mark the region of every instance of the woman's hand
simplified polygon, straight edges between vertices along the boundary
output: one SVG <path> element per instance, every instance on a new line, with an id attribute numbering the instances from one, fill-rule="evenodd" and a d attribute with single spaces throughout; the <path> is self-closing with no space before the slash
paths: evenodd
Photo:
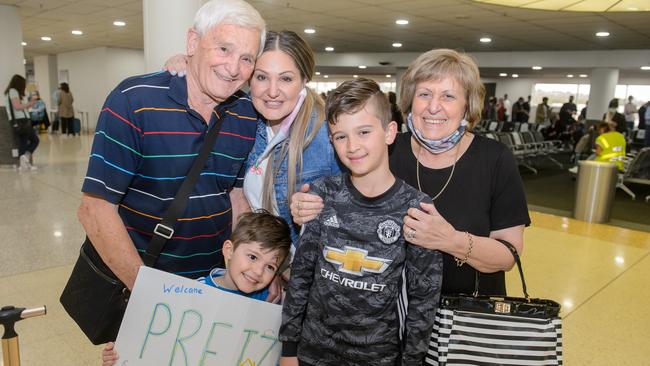
<path id="1" fill-rule="evenodd" d="M 166 61 L 164 67 L 163 65 L 163 70 L 169 71 L 171 75 L 178 75 L 180 78 L 186 75 L 188 63 L 188 59 L 186 55 L 182 54 L 178 54 L 173 56 Z"/>
<path id="2" fill-rule="evenodd" d="M 117 353 L 114 349 L 114 343 L 110 342 L 105 345 L 105 347 L 102 351 L 102 366 L 111 366 L 115 364 L 119 358 L 118 354 Z"/>
<path id="3" fill-rule="evenodd" d="M 271 283 L 268 288 L 269 292 L 266 301 L 275 304 L 279 304 L 283 297 L 284 281 L 280 275 L 276 275 Z"/>
<path id="4" fill-rule="evenodd" d="M 404 236 L 408 242 L 428 249 L 437 250 L 441 250 L 447 252 L 449 244 L 454 242 L 454 236 L 458 233 L 451 224 L 448 223 L 438 212 L 433 204 L 427 203 L 420 203 L 421 210 L 417 208 L 409 208 L 407 214 L 404 218 L 404 224 L 403 228 Z"/>
<path id="5" fill-rule="evenodd" d="M 297 225 L 302 225 L 312 220 L 318 216 L 322 210 L 324 206 L 322 199 L 318 195 L 307 193 L 309 190 L 309 184 L 304 184 L 301 188 L 299 192 L 294 193 L 291 198 L 291 203 L 290 207 L 293 220 Z"/>

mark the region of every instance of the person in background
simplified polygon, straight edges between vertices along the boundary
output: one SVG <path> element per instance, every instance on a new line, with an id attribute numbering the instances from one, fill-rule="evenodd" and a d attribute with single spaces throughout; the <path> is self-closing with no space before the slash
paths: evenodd
<path id="1" fill-rule="evenodd" d="M 586 122 L 586 116 L 588 105 L 589 102 L 587 100 L 585 103 L 585 107 L 583 108 L 582 109 L 579 115 L 578 120 L 579 122 L 583 122 L 583 124 L 585 120 Z"/>
<path id="2" fill-rule="evenodd" d="M 624 161 L 626 146 L 626 141 L 624 135 L 614 129 L 612 123 L 602 122 L 598 126 L 598 131 L 599 135 L 595 141 L 595 161 L 608 162 L 616 164 L 620 172 L 624 171 Z"/>
<path id="3" fill-rule="evenodd" d="M 6 112 L 8 117 L 12 123 L 22 119 L 29 123 L 29 119 L 28 110 L 34 106 L 37 102 L 36 98 L 32 98 L 27 102 L 24 101 L 25 97 L 26 79 L 20 75 L 14 74 L 4 92 L 6 98 L 5 103 Z M 33 171 L 37 169 L 33 164 L 33 154 L 39 144 L 40 140 L 30 124 L 30 129 L 22 129 L 17 135 L 19 143 L 18 151 L 19 155 L 19 171 Z"/>
<path id="4" fill-rule="evenodd" d="M 497 121 L 501 122 L 505 122 L 507 118 L 507 110 L 504 99 L 503 98 L 499 98 L 497 103 L 496 105 L 496 109 Z"/>
<path id="5" fill-rule="evenodd" d="M 505 114 L 503 122 L 504 121 L 510 121 L 512 116 L 513 118 L 514 116 L 515 115 L 511 114 L 512 105 L 511 102 L 508 98 L 508 94 L 504 94 L 503 101 L 503 105 L 505 109 Z"/>
<path id="6" fill-rule="evenodd" d="M 603 115 L 603 121 L 610 123 L 613 123 L 616 131 L 622 134 L 625 134 L 627 129 L 625 116 L 618 112 L 619 103 L 618 98 L 613 98 L 609 103 L 608 107 L 608 111 Z"/>
<path id="7" fill-rule="evenodd" d="M 515 122 L 519 122 L 523 123 L 528 122 L 529 118 L 530 110 L 530 100 L 525 101 L 523 97 L 519 97 L 517 101 L 513 106 L 513 119 Z"/>
<path id="8" fill-rule="evenodd" d="M 574 102 L 574 97 L 572 94 L 569 98 L 568 102 L 563 104 L 560 110 L 559 115 L 560 120 L 564 121 L 568 121 L 572 119 L 573 119 L 573 115 L 577 112 L 577 107 L 575 103 Z"/>
<path id="9" fill-rule="evenodd" d="M 650 101 L 649 101 L 645 104 L 646 110 L 645 108 L 644 118 L 644 122 L 646 127 L 645 132 L 645 145 L 646 147 L 650 147 L 650 134 L 647 127 L 649 122 L 650 122 Z"/>
<path id="10" fill-rule="evenodd" d="M 530 117 L 531 103 L 531 96 L 530 94 L 525 102 L 524 100 L 523 106 L 522 104 L 523 114 L 521 118 L 521 122 L 525 123 L 529 121 Z"/>
<path id="11" fill-rule="evenodd" d="M 497 119 L 497 110 L 496 103 L 497 105 L 497 100 L 495 96 L 490 96 L 487 108 L 488 108 L 487 112 L 484 116 L 483 118 L 487 119 L 490 121 L 496 121 Z"/>
<path id="12" fill-rule="evenodd" d="M 46 107 L 44 101 L 40 97 L 39 91 L 35 91 L 31 96 L 37 101 L 34 105 L 30 110 L 30 118 L 35 129 L 37 132 L 41 128 L 41 124 L 43 124 L 45 129 L 47 129 L 49 122 L 47 118 L 46 111 Z"/>
<path id="13" fill-rule="evenodd" d="M 647 110 L 648 106 L 650 106 L 650 101 L 649 101 L 645 103 L 638 109 L 638 118 L 639 120 L 638 129 L 642 130 L 640 129 L 646 130 L 646 123 L 645 114 Z"/>
<path id="14" fill-rule="evenodd" d="M 69 136 L 74 134 L 73 126 L 74 114 L 73 102 L 74 100 L 72 93 L 70 91 L 69 84 L 65 82 L 60 84 L 60 91 L 58 105 L 58 115 L 60 119 L 61 123 L 61 128 L 62 134 L 66 134 Z"/>
<path id="15" fill-rule="evenodd" d="M 403 115 L 401 111 L 401 110 L 397 104 L 397 100 L 396 93 L 392 92 L 388 92 L 388 98 L 391 108 L 392 120 L 396 122 L 397 124 L 397 131 L 400 132 L 402 131 L 402 127 L 404 123 Z"/>
<path id="16" fill-rule="evenodd" d="M 549 123 L 550 119 L 550 109 L 548 105 L 548 97 L 543 97 L 542 102 L 543 103 L 538 104 L 536 111 L 535 122 L 538 124 L 545 124 Z"/>
<path id="17" fill-rule="evenodd" d="M 523 116 L 524 115 L 523 110 L 523 105 L 524 101 L 523 97 L 519 97 L 512 107 L 512 121 L 515 122 L 522 122 Z"/>
<path id="18" fill-rule="evenodd" d="M 630 132 L 634 130 L 634 124 L 636 117 L 638 111 L 635 103 L 633 103 L 634 97 L 629 95 L 628 99 L 628 103 L 625 104 L 624 109 L 624 114 L 626 123 L 626 127 L 629 133 Z"/>

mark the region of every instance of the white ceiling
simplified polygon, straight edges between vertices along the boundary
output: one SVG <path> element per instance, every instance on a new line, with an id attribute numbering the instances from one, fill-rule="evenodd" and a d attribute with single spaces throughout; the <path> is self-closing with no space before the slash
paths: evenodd
<path id="1" fill-rule="evenodd" d="M 622 49 L 650 49 L 650 12 L 627 12 L 605 13 L 551 11 L 515 8 L 464 0 L 248 0 L 267 21 L 269 29 L 278 30 L 288 29 L 298 32 L 305 37 L 316 52 L 323 52 L 325 46 L 334 46 L 336 52 L 419 52 L 438 47 L 448 47 L 473 52 L 488 51 L 599 50 Z M 135 48 L 143 48 L 142 0 L 0 0 L 0 4 L 17 5 L 22 23 L 26 58 L 36 55 L 52 54 L 101 46 Z M 603 39 L 594 36 L 596 31 L 609 31 L 611 36 Z M 127 21 L 127 27 L 114 27 L 112 23 L 116 19 Z M 395 19 L 406 18 L 411 22 L 405 26 L 395 25 Z M 483 36 L 490 36 L 494 42 L 482 45 L 478 39 Z M 306 34 L 302 31 L 307 27 L 316 28 L 316 34 Z M 78 28 L 85 33 L 81 36 L 74 36 L 69 32 Z M 390 45 L 397 41 L 404 44 L 397 50 Z M 54 38 L 49 43 L 39 39 L 46 35 Z M 647 6 L 650 0 L 635 0 Z"/>

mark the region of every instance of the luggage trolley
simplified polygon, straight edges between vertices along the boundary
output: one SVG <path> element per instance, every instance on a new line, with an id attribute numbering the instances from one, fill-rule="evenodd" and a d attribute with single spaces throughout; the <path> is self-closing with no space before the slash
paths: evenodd
<path id="1" fill-rule="evenodd" d="M 0 322 L 4 327 L 4 333 L 2 337 L 2 349 L 4 366 L 20 366 L 19 340 L 18 335 L 15 330 L 15 323 L 23 319 L 44 315 L 46 314 L 46 307 L 44 306 L 30 309 L 22 308 L 17 308 L 13 306 L 5 306 L 0 309 Z"/>

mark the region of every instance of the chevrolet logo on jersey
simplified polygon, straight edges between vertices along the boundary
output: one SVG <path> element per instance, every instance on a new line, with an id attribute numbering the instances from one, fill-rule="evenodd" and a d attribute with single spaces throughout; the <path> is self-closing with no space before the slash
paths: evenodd
<path id="1" fill-rule="evenodd" d="M 338 271 L 355 275 L 360 276 L 366 273 L 383 273 L 388 267 L 392 261 L 392 260 L 368 256 L 368 251 L 352 247 L 345 246 L 343 250 L 326 246 L 323 251 L 324 258 L 329 262 L 338 266 Z"/>

